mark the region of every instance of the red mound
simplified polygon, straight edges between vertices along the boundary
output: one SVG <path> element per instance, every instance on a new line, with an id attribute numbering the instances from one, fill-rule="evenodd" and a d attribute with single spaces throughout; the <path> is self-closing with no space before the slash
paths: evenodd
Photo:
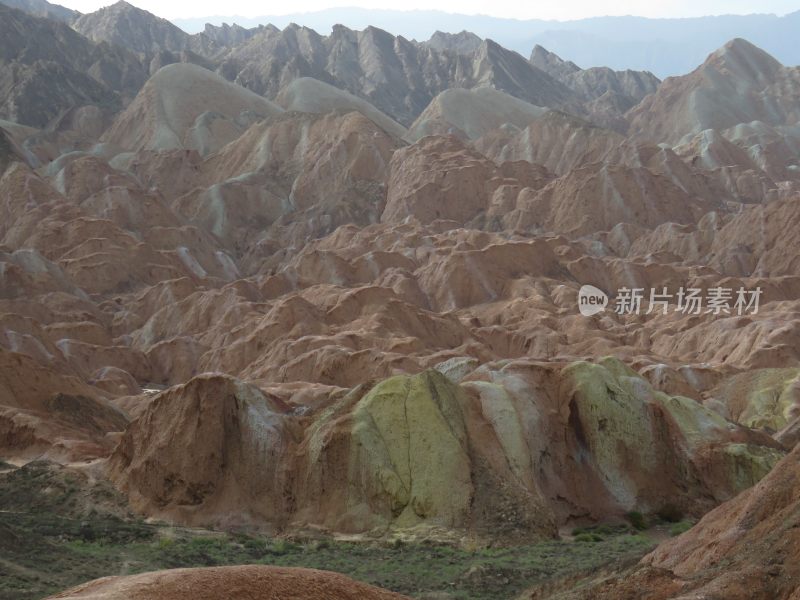
<path id="1" fill-rule="evenodd" d="M 124 577 L 111 577 L 94 580 L 50 598 L 72 598 L 88 600 L 197 600 L 206 599 L 251 600 L 401 600 L 408 597 L 355 581 L 336 573 L 307 569 L 260 566 L 227 567 L 167 570 Z"/>

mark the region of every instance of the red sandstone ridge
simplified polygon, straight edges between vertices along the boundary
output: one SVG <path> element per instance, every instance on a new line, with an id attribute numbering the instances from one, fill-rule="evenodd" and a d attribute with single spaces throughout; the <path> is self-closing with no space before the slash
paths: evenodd
<path id="1" fill-rule="evenodd" d="M 792 600 L 800 596 L 800 570 L 798 566 L 800 545 L 800 449 L 796 449 L 778 464 L 760 483 L 712 511 L 688 532 L 661 545 L 631 572 L 592 585 L 583 591 L 552 596 L 533 595 L 537 598 L 624 600 L 644 597 L 658 599 L 722 598 L 733 600 Z"/>
<path id="2" fill-rule="evenodd" d="M 53 599 L 114 600 L 194 600 L 198 598 L 224 598 L 232 600 L 402 600 L 408 597 L 354 581 L 342 575 L 318 570 L 261 566 L 245 566 L 193 569 L 178 569 L 121 577 L 109 577 L 90 582 L 49 598 Z"/>
<path id="3" fill-rule="evenodd" d="M 268 523 L 281 528 L 291 507 L 286 506 L 288 482 L 291 472 L 290 452 L 297 428 L 285 404 L 253 387 L 224 376 L 206 376 L 196 378 L 155 398 L 128 431 L 110 460 L 111 477 L 129 494 L 133 506 L 142 513 L 157 514 L 167 513 L 178 521 L 207 524 L 228 513 L 232 522 L 217 525 L 232 525 Z"/>
<path id="4" fill-rule="evenodd" d="M 96 389 L 82 382 L 77 377 L 64 374 L 41 364 L 24 352 L 10 352 L 0 346 L 0 434 L 4 456 L 30 460 L 45 455 L 52 459 L 69 461 L 106 455 L 117 441 L 107 434 L 123 430 L 129 422 L 125 414 L 106 403 Z"/>
<path id="5" fill-rule="evenodd" d="M 800 501 L 800 450 L 795 450 L 775 467 L 773 471 L 759 484 L 705 516 L 691 531 L 659 548 L 643 562 L 657 568 L 667 569 L 684 580 L 697 578 L 706 582 L 695 593 L 717 594 L 729 598 L 791 598 L 800 592 L 800 569 L 797 564 L 800 553 Z"/>

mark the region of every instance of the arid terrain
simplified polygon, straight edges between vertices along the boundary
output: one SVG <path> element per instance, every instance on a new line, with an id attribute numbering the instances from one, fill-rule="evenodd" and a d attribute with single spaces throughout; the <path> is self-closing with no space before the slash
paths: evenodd
<path id="1" fill-rule="evenodd" d="M 465 31 L 415 42 L 373 27 L 358 32 L 339 25 L 327 36 L 303 27 L 214 27 L 193 35 L 124 2 L 84 15 L 30 0 L 0 9 L 0 599 L 54 598 L 193 598 L 231 588 L 230 598 L 415 598 L 800 599 L 800 371 L 800 68 L 783 64 L 744 39 L 732 39 L 690 73 L 661 81 L 651 73 L 580 67 L 537 45 L 528 58 Z M 605 310 L 585 315 L 585 285 L 606 296 Z"/>

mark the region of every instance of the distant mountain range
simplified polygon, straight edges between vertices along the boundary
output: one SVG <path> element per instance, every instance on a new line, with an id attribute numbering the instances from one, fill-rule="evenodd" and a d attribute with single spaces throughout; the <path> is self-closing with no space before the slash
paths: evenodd
<path id="1" fill-rule="evenodd" d="M 283 29 L 293 23 L 327 35 L 337 23 L 358 31 L 373 26 L 409 40 L 426 41 L 438 32 L 453 34 L 469 32 L 478 38 L 488 39 L 527 58 L 537 44 L 584 69 L 601 66 L 617 70 L 649 71 L 661 78 L 689 73 L 712 52 L 733 38 L 746 39 L 769 53 L 785 65 L 800 65 L 800 45 L 796 40 L 800 27 L 800 10 L 784 16 L 769 14 L 733 15 L 677 19 L 654 19 L 629 16 L 592 18 L 568 21 L 506 19 L 482 15 L 453 14 L 440 11 L 377 10 L 343 7 L 310 12 L 255 17 L 231 16 L 213 16 L 171 20 L 178 27 L 188 34 L 206 34 L 189 45 L 193 51 L 206 55 L 213 53 L 213 46 L 232 46 L 243 42 L 263 26 L 270 25 Z M 42 0 L 0 0 L 2 4 L 26 11 L 30 14 L 73 23 L 81 17 L 79 12 Z M 103 35 L 91 31 L 85 19 L 75 27 L 91 39 Z M 170 50 L 185 46 L 178 31 L 173 31 Z M 113 16 L 119 9 L 119 2 L 114 9 L 103 9 L 92 14 Z M 162 20 L 159 29 L 166 31 L 167 20 Z M 140 43 L 150 43 L 142 37 Z"/>
<path id="2" fill-rule="evenodd" d="M 796 42 L 800 29 L 800 11 L 781 17 L 763 14 L 718 16 L 680 19 L 653 19 L 637 17 L 603 17 L 570 21 L 518 20 L 476 15 L 450 14 L 438 11 L 373 10 L 357 8 L 335 8 L 321 11 L 249 18 L 237 16 L 217 16 L 173 20 L 175 24 L 190 33 L 202 31 L 205 24 L 235 23 L 243 27 L 271 24 L 281 28 L 293 22 L 327 34 L 336 23 L 354 29 L 363 29 L 370 25 L 410 39 L 426 40 L 438 30 L 455 33 L 465 30 L 496 42 L 527 57 L 535 45 L 539 44 L 584 68 L 605 66 L 618 70 L 630 69 L 651 71 L 661 78 L 688 73 L 710 53 L 733 38 L 744 38 L 759 46 L 787 65 L 800 65 L 800 45 Z"/>
<path id="3" fill-rule="evenodd" d="M 309 78 L 321 84 L 301 83 L 287 94 L 306 93 L 312 85 L 316 93 L 328 95 L 330 85 L 354 96 L 345 103 L 361 97 L 403 127 L 410 127 L 437 95 L 451 88 L 470 89 L 489 86 L 535 106 L 555 108 L 589 119 L 599 125 L 625 131 L 624 113 L 657 89 L 660 80 L 649 72 L 617 71 L 603 67 L 583 70 L 538 46 L 531 60 L 494 42 L 469 33 L 449 34 L 438 32 L 427 42 L 413 42 L 369 25 L 360 32 L 339 25 L 326 37 L 305 26 L 289 25 L 282 30 L 270 25 L 251 29 L 207 25 L 202 33 L 188 34 L 170 22 L 122 1 L 92 13 L 81 15 L 68 24 L 58 20 L 38 18 L 0 5 L 0 29 L 8 61 L 0 61 L 0 117 L 37 127 L 55 126 L 61 119 L 75 118 L 70 109 L 87 103 L 113 112 L 126 104 L 150 76 L 169 63 L 192 62 L 273 101 L 294 80 Z M 43 39 L 34 52 L 28 49 L 26 30 Z M 27 73 L 24 86 L 17 84 L 21 70 Z"/>

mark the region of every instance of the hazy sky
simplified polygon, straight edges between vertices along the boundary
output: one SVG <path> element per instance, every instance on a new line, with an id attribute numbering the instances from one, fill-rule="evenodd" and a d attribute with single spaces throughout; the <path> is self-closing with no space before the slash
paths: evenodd
<path id="1" fill-rule="evenodd" d="M 127 0 L 132 4 L 166 18 L 182 18 L 222 15 L 238 15 L 250 17 L 304 12 L 342 6 L 388 9 L 434 9 L 463 14 L 481 14 L 522 19 L 535 18 L 567 20 L 600 15 L 632 15 L 654 17 L 682 17 L 727 14 L 774 13 L 781 15 L 800 10 L 800 0 L 652 0 L 648 2 L 637 0 L 496 0 L 489 2 L 485 0 L 404 0 L 400 1 L 360 0 L 297 0 L 277 3 L 242 0 L 168 0 Z M 115 0 L 50 0 L 83 12 L 90 12 L 111 3 Z"/>

